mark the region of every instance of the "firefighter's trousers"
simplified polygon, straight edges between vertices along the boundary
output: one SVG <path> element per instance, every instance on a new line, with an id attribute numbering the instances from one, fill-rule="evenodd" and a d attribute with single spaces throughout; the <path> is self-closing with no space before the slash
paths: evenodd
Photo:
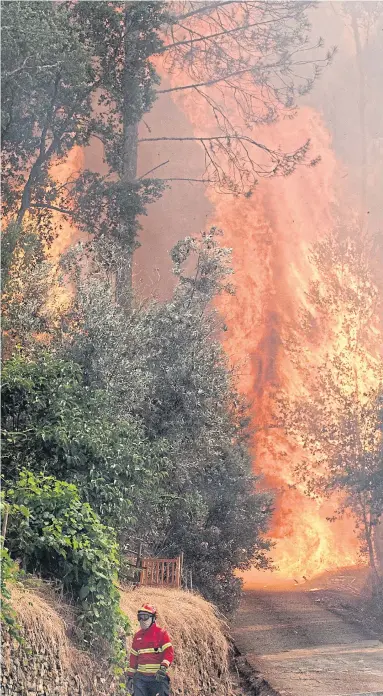
<path id="1" fill-rule="evenodd" d="M 170 682 L 168 676 L 166 680 L 162 682 L 156 681 L 155 676 L 143 675 L 136 675 L 134 679 L 134 696 L 170 696 Z"/>

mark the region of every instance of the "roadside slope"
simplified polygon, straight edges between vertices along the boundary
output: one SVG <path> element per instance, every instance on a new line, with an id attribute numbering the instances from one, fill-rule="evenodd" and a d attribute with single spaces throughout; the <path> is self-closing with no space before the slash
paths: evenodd
<path id="1" fill-rule="evenodd" d="M 197 595 L 180 590 L 174 590 L 151 588 L 140 588 L 132 592 L 122 592 L 121 597 L 121 609 L 129 616 L 134 632 L 139 627 L 136 619 L 137 609 L 145 602 L 156 604 L 159 624 L 167 628 L 172 638 L 176 655 L 175 663 L 171 670 L 172 688 L 174 694 L 186 694 L 192 696 L 215 694 L 225 696 L 232 693 L 232 683 L 229 664 L 230 663 L 229 644 L 225 636 L 225 625 L 217 618 L 213 606 Z"/>
<path id="2" fill-rule="evenodd" d="M 100 657 L 79 650 L 71 636 L 75 622 L 72 608 L 59 600 L 47 584 L 36 581 L 35 591 L 20 585 L 12 588 L 12 603 L 17 613 L 22 632 L 23 642 L 21 646 L 3 631 L 1 691 L 4 696 L 110 696 L 116 693 L 116 681 L 107 666 Z M 226 638 L 226 627 L 216 615 L 213 606 L 198 596 L 178 590 L 166 590 L 147 588 L 129 592 L 121 592 L 121 607 L 130 619 L 133 631 L 137 629 L 136 616 L 138 607 L 146 600 L 158 606 L 160 623 L 169 629 L 175 647 L 176 659 L 171 673 L 173 694 L 181 696 L 232 696 L 233 688 L 230 667 L 229 643 Z"/>
<path id="3" fill-rule="evenodd" d="M 383 644 L 319 605 L 308 591 L 250 590 L 244 593 L 240 609 L 232 626 L 232 633 L 237 647 L 241 654 L 254 669 L 260 672 L 265 680 L 276 693 L 286 696 L 347 696 L 383 694 Z"/>

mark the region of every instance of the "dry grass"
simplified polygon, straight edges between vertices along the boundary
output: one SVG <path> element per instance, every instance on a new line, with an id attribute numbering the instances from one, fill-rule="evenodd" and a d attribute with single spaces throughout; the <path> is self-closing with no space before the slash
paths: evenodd
<path id="1" fill-rule="evenodd" d="M 158 623 L 169 631 L 175 650 L 175 661 L 171 673 L 173 693 L 185 696 L 209 696 L 213 694 L 220 696 L 227 696 L 232 693 L 232 689 L 229 662 L 229 645 L 225 637 L 226 627 L 216 614 L 212 606 L 199 596 L 179 590 L 148 588 L 140 588 L 134 591 L 121 593 L 121 607 L 130 619 L 134 631 L 139 628 L 136 617 L 138 607 L 146 601 L 156 605 L 158 609 Z"/>
<path id="2" fill-rule="evenodd" d="M 158 609 L 158 623 L 169 630 L 175 650 L 175 663 L 171 670 L 172 693 L 184 696 L 231 696 L 233 692 L 230 670 L 229 644 L 225 637 L 226 627 L 211 605 L 197 595 L 181 591 L 151 588 L 141 588 L 134 591 L 121 592 L 121 607 L 130 619 L 133 631 L 139 629 L 136 617 L 138 607 L 145 602 L 154 603 Z M 12 588 L 12 603 L 19 617 L 27 643 L 36 651 L 42 652 L 60 664 L 60 670 L 65 678 L 82 682 L 84 695 L 96 693 L 100 696 L 108 691 L 108 687 L 95 689 L 94 676 L 102 670 L 102 665 L 91 658 L 90 654 L 77 650 L 70 637 L 73 631 L 74 617 L 72 608 L 61 601 L 48 585 L 40 584 L 33 589 L 17 587 Z M 105 670 L 103 675 L 111 686 Z M 126 641 L 129 649 L 131 637 Z"/>
<path id="3" fill-rule="evenodd" d="M 71 670 L 71 665 L 72 661 L 67 636 L 67 628 L 63 620 L 52 607 L 40 596 L 21 587 L 12 587 L 12 605 L 16 611 L 19 620 L 24 630 L 28 636 L 28 642 L 35 646 L 42 646 L 46 648 L 49 636 L 49 650 L 53 655 L 57 656 L 64 669 Z"/>

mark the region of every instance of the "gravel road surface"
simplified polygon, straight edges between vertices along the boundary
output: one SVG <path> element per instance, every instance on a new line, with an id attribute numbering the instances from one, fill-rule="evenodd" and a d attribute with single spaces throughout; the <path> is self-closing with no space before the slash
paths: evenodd
<path id="1" fill-rule="evenodd" d="M 285 696 L 383 696 L 383 644 L 329 611 L 315 601 L 315 592 L 304 591 L 300 589 L 288 591 L 258 589 L 245 591 L 240 609 L 232 626 L 232 631 L 237 648 L 250 664 L 259 672 L 276 693 Z"/>

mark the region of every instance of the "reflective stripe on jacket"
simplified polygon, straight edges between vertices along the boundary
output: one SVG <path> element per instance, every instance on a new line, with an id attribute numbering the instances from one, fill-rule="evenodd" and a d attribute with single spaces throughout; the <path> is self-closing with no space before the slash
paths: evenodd
<path id="1" fill-rule="evenodd" d="M 162 665 L 168 668 L 172 662 L 174 657 L 174 652 L 170 637 L 167 631 L 159 627 L 154 622 L 148 630 L 139 630 L 134 636 L 130 653 L 129 666 L 128 673 L 132 675 L 137 672 L 143 674 L 154 675 Z"/>

